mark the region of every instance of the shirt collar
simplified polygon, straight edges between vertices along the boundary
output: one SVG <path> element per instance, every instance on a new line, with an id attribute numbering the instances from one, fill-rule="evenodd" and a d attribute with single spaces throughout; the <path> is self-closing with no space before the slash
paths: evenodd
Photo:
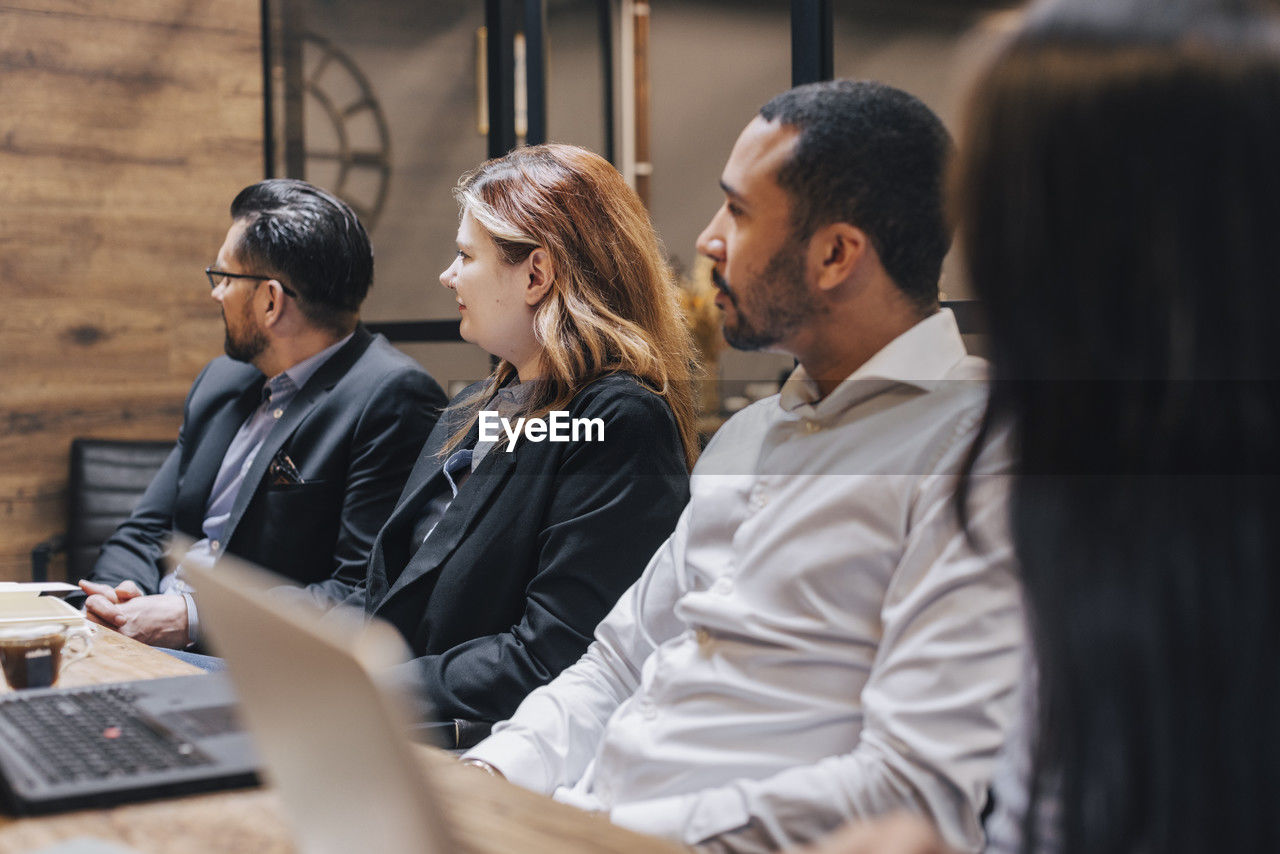
<path id="1" fill-rule="evenodd" d="M 780 408 L 798 415 L 819 418 L 833 416 L 891 387 L 905 384 L 932 391 L 967 354 L 951 309 L 941 309 L 913 326 L 890 342 L 840 383 L 831 393 L 820 401 L 817 383 L 798 365 L 784 384 L 779 399 Z"/>
<path id="2" fill-rule="evenodd" d="M 534 382 L 516 382 L 502 387 L 496 393 L 494 398 L 497 402 L 509 404 L 515 406 L 523 405 L 531 397 Z"/>
<path id="3" fill-rule="evenodd" d="M 271 379 L 269 383 L 273 384 L 280 375 L 287 376 L 297 389 L 301 389 L 326 361 L 353 337 L 354 331 L 337 342 L 310 357 L 302 360 Z"/>

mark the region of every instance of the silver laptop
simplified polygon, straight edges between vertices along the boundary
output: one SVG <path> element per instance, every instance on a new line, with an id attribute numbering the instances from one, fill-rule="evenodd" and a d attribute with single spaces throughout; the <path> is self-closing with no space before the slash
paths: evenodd
<path id="1" fill-rule="evenodd" d="M 408 721 L 403 700 L 379 682 L 379 673 L 408 659 L 408 649 L 396 629 L 356 612 L 324 615 L 303 605 L 275 600 L 268 592 L 286 581 L 232 556 L 224 556 L 213 569 L 183 569 L 196 589 L 203 625 L 210 635 L 214 650 L 228 661 L 228 672 L 240 700 L 240 712 L 259 749 L 263 776 L 279 792 L 302 854 L 349 854 L 354 851 L 375 851 L 381 854 L 441 854 L 455 850 L 425 769 L 406 733 Z M 173 552 L 184 555 L 190 543 L 175 542 Z"/>

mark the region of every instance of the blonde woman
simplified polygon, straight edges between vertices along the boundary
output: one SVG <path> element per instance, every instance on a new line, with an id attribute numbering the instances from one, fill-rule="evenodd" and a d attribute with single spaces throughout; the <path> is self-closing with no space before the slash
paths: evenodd
<path id="1" fill-rule="evenodd" d="M 646 212 L 614 167 L 595 154 L 573 146 L 545 145 L 517 150 L 464 176 L 455 192 L 461 207 L 456 258 L 439 280 L 457 296 L 461 336 L 497 358 L 492 376 L 456 396 L 429 437 L 396 509 L 374 542 L 366 583 L 349 600 L 399 627 L 417 655 L 399 674 L 433 707 L 436 720 L 476 722 L 455 728 L 464 744 L 511 714 L 528 691 L 548 681 L 583 654 L 597 625 L 672 530 L 688 496 L 688 473 L 697 451 L 690 373 L 692 349 L 678 311 L 674 282 Z"/>

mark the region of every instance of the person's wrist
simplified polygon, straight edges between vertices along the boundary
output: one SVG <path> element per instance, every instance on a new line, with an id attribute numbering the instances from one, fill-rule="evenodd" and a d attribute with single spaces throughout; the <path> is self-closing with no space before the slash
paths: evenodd
<path id="1" fill-rule="evenodd" d="M 491 764 L 483 760 L 475 758 L 465 758 L 460 760 L 463 765 L 474 767 L 483 771 L 489 775 L 501 779 L 505 779 L 505 775 L 501 771 Z"/>

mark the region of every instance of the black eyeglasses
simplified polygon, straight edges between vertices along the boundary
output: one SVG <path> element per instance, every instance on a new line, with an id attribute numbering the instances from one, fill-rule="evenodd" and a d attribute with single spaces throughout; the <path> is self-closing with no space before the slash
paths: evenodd
<path id="1" fill-rule="evenodd" d="M 217 288 L 223 279 L 247 279 L 265 281 L 276 279 L 276 277 L 250 274 L 237 274 L 219 270 L 211 267 L 206 267 L 205 270 L 211 289 Z M 298 299 L 298 295 L 295 291 L 279 282 L 282 291 L 291 297 Z"/>

